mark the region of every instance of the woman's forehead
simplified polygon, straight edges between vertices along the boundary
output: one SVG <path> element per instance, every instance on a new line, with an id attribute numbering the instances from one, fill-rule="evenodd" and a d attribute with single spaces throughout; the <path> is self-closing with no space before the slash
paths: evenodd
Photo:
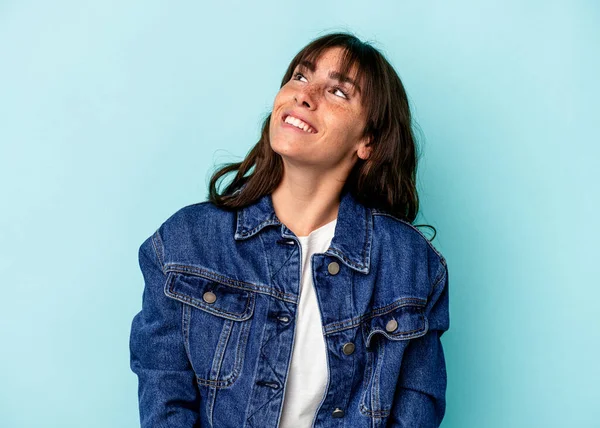
<path id="1" fill-rule="evenodd" d="M 324 50 L 308 52 L 299 59 L 296 68 L 304 68 L 314 72 L 318 69 L 326 68 L 329 73 L 334 77 L 338 78 L 343 81 L 348 81 L 355 84 L 359 89 L 363 86 L 363 73 L 360 67 L 360 62 L 358 58 L 350 52 L 343 48 L 339 47 L 331 47 Z"/>
<path id="2" fill-rule="evenodd" d="M 314 69 L 323 67 L 327 61 L 329 68 L 333 68 L 337 71 L 345 71 L 347 75 L 349 73 L 356 74 L 358 67 L 358 58 L 356 58 L 344 48 L 340 47 L 331 47 L 321 50 L 309 51 L 300 59 L 298 65 Z"/>

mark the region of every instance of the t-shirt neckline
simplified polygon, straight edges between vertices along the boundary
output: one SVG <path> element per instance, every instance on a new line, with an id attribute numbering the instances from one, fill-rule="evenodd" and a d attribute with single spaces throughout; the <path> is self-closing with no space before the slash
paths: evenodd
<path id="1" fill-rule="evenodd" d="M 329 229 L 333 225 L 337 222 L 337 218 L 323 225 L 309 233 L 309 235 L 303 236 L 297 236 L 299 239 L 304 240 L 308 240 L 308 238 L 311 238 L 316 235 L 320 235 L 322 231 L 323 232 Z"/>

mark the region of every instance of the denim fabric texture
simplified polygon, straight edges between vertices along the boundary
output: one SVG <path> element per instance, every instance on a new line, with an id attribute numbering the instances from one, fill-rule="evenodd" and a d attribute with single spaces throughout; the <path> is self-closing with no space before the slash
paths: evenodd
<path id="1" fill-rule="evenodd" d="M 270 194 L 240 210 L 223 210 L 207 201 L 183 207 L 166 220 L 139 248 L 139 263 L 145 282 L 141 310 L 132 321 L 130 339 L 130 367 L 138 377 L 139 409 L 142 427 L 164 427 L 265 428 L 278 426 L 292 352 L 300 283 L 301 248 L 296 236 L 276 217 Z M 312 423 L 317 428 L 438 427 L 444 417 L 447 380 L 445 360 L 440 337 L 449 327 L 448 268 L 445 259 L 416 227 L 382 211 L 363 206 L 348 192 L 342 193 L 334 236 L 326 253 L 312 255 L 312 274 L 322 320 L 322 331 L 326 342 L 329 377 L 326 392 Z"/>

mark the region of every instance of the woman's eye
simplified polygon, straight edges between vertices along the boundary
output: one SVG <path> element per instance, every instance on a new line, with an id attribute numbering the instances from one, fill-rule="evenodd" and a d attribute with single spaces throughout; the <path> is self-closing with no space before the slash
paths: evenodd
<path id="1" fill-rule="evenodd" d="M 338 93 L 339 92 L 343 98 L 348 98 L 348 95 L 340 88 L 339 87 L 335 87 L 334 89 L 334 93 Z"/>
<path id="2" fill-rule="evenodd" d="M 337 87 L 333 87 L 333 93 L 337 96 L 343 98 L 348 99 L 348 95 L 344 90 L 339 87 L 335 86 Z M 307 79 L 301 72 L 297 72 L 293 74 L 292 79 L 293 80 L 299 80 L 304 79 L 307 83 Z"/>
<path id="3" fill-rule="evenodd" d="M 301 74 L 303 73 L 298 72 L 296 73 L 295 73 L 293 78 L 295 79 L 293 80 L 300 80 L 299 77 L 301 77 L 305 79 L 306 81 L 306 78 Z"/>

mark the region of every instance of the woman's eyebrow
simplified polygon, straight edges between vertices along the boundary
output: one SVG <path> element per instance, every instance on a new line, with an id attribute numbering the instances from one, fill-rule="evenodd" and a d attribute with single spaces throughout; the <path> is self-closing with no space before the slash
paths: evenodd
<path id="1" fill-rule="evenodd" d="M 329 74 L 329 78 L 337 80 L 341 82 L 345 82 L 349 83 L 354 86 L 358 93 L 361 93 L 361 89 L 357 82 L 348 76 L 341 73 L 337 71 L 331 71 Z M 314 72 L 316 68 L 313 62 L 306 60 L 301 60 L 298 65 L 301 67 L 306 67 L 309 71 Z"/>

